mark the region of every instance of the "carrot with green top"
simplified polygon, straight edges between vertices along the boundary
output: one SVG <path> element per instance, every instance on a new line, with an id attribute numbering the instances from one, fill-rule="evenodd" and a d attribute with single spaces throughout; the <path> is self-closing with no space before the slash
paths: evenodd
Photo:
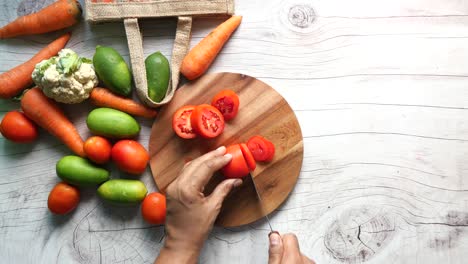
<path id="1" fill-rule="evenodd" d="M 60 140 L 72 150 L 76 154 L 82 157 L 86 157 L 84 150 L 84 142 L 74 125 L 72 124 L 59 107 L 53 100 L 45 96 L 41 90 L 37 87 L 36 87 L 26 91 L 21 101 L 21 108 L 26 116 L 51 134 Z"/>
<path id="2" fill-rule="evenodd" d="M 221 24 L 216 28 L 207 36 L 203 39 L 187 54 L 182 63 L 180 71 L 187 79 L 192 80 L 197 78 L 205 72 L 214 60 L 226 42 L 241 23 L 242 16 L 233 16 Z"/>
<path id="3" fill-rule="evenodd" d="M 32 85 L 33 81 L 31 76 L 34 69 L 36 65 L 43 60 L 48 59 L 57 54 L 60 50 L 64 48 L 72 34 L 68 33 L 63 35 L 51 43 L 40 51 L 28 61 L 4 73 L 0 74 L 0 98 L 8 99 L 13 97 L 19 94 L 23 90 L 29 86 Z"/>
<path id="4" fill-rule="evenodd" d="M 23 35 L 40 34 L 57 30 L 69 27 L 77 23 L 80 19 L 82 12 L 81 6 L 77 0 L 59 0 L 35 13 L 20 17 L 0 29 L 0 39 L 10 38 Z"/>
<path id="5" fill-rule="evenodd" d="M 152 118 L 156 117 L 157 111 L 154 109 L 149 108 L 143 105 L 138 103 L 131 99 L 120 96 L 113 93 L 109 90 L 104 88 L 97 87 L 92 90 L 90 95 L 90 99 L 94 105 L 102 107 L 106 107 L 116 109 L 127 113 L 131 115 Z"/>

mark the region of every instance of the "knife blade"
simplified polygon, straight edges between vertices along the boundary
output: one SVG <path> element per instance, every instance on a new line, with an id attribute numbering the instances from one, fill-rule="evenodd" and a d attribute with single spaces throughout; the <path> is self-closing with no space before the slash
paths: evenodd
<path id="1" fill-rule="evenodd" d="M 257 196 L 257 198 L 260 204 L 262 212 L 263 213 L 265 218 L 266 218 L 268 224 L 271 231 L 271 233 L 275 232 L 277 232 L 273 230 L 270 220 L 267 213 L 264 212 L 263 207 L 263 202 L 261 197 L 258 191 L 257 187 L 255 183 L 254 178 L 251 174 L 249 174 L 251 178 L 253 186 Z"/>

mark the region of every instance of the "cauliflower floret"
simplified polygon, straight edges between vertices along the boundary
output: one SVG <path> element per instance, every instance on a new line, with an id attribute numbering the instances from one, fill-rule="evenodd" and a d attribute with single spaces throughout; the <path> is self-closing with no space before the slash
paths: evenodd
<path id="1" fill-rule="evenodd" d="M 87 99 L 92 89 L 98 85 L 98 79 L 91 60 L 80 57 L 73 51 L 69 49 L 64 49 L 59 52 L 59 55 L 43 61 L 36 65 L 35 69 L 33 72 L 32 77 L 37 86 L 41 88 L 45 95 L 59 102 L 70 104 L 79 103 Z"/>

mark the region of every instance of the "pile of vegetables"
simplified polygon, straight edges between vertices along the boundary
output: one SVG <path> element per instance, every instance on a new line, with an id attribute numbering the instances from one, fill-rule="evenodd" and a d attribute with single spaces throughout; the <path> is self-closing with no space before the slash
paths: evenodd
<path id="1" fill-rule="evenodd" d="M 29 60 L 0 75 L 0 99 L 21 99 L 21 111 L 9 111 L 0 122 L 0 133 L 7 139 L 17 143 L 29 143 L 35 141 L 39 134 L 38 126 L 48 132 L 66 145 L 74 154 L 62 157 L 56 164 L 56 173 L 61 181 L 51 191 L 48 198 L 48 209 L 55 214 L 68 214 L 77 207 L 80 199 L 80 188 L 97 187 L 98 195 L 109 202 L 119 204 L 137 204 L 142 202 L 141 208 L 143 217 L 148 223 L 161 224 L 165 221 L 166 200 L 163 194 L 155 193 L 147 194 L 147 189 L 143 182 L 135 179 L 112 179 L 109 171 L 106 167 L 111 161 L 120 170 L 131 175 L 141 175 L 146 169 L 150 158 L 147 150 L 134 139 L 140 132 L 140 126 L 133 116 L 152 118 L 157 117 L 157 111 L 132 99 L 132 76 L 128 65 L 119 53 L 111 47 L 97 46 L 92 60 L 82 57 L 72 50 L 64 48 L 72 35 L 68 32 L 53 41 Z M 174 116 L 173 128 L 181 138 L 193 138 L 197 136 L 212 138 L 220 135 L 223 131 L 225 122 L 234 118 L 239 108 L 239 99 L 233 91 L 225 91 L 215 97 L 210 105 L 186 106 L 178 111 Z M 40 34 L 74 26 L 80 19 L 82 11 L 77 0 L 59 0 L 36 13 L 21 17 L 10 23 L 0 29 L 0 39 L 33 34 Z M 196 79 L 206 71 L 230 36 L 239 25 L 242 17 L 235 15 L 219 26 L 188 53 L 182 64 L 181 73 L 191 80 Z M 155 52 L 145 59 L 148 87 L 148 95 L 155 103 L 163 100 L 166 94 L 170 78 L 170 67 L 167 58 L 159 52 Z M 89 113 L 86 122 L 88 128 L 94 135 L 84 141 L 76 128 L 61 109 L 60 103 L 71 104 L 78 104 L 88 100 L 97 107 Z M 248 157 L 249 170 L 255 169 L 255 152 Z M 241 151 L 249 150 L 244 143 Z M 99 83 L 106 88 L 98 87 Z"/>

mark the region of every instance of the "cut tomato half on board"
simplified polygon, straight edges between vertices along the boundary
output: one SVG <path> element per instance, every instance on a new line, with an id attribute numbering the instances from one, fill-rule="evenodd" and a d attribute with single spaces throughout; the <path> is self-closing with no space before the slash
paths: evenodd
<path id="1" fill-rule="evenodd" d="M 223 90 L 216 95 L 215 95 L 213 99 L 212 100 L 211 105 L 218 109 L 222 114 L 225 120 L 227 121 L 232 119 L 237 115 L 239 108 L 240 101 L 238 96 L 234 91 L 230 90 Z"/>
<path id="2" fill-rule="evenodd" d="M 215 138 L 223 132 L 225 124 L 223 115 L 221 114 L 219 110 L 212 106 L 207 104 L 203 104 L 195 107 L 190 118 L 192 127 L 195 133 L 205 138 Z"/>
<path id="3" fill-rule="evenodd" d="M 230 162 L 225 166 L 221 169 L 221 171 L 226 178 L 242 178 L 248 175 L 250 171 L 239 144 L 235 144 L 235 145 L 228 146 L 226 149 L 226 154 L 228 153 L 232 155 L 232 158 Z"/>
<path id="4" fill-rule="evenodd" d="M 261 161 L 268 162 L 272 160 L 275 154 L 275 148 L 274 144 L 270 141 L 260 136 L 253 136 L 248 140 L 247 145 L 253 156 L 256 161 Z"/>
<path id="5" fill-rule="evenodd" d="M 250 171 L 254 171 L 256 167 L 256 162 L 253 155 L 249 149 L 246 144 L 242 143 L 241 145 L 240 143 L 240 147 Z"/>
<path id="6" fill-rule="evenodd" d="M 191 122 L 191 117 L 192 113 L 195 108 L 195 106 L 191 105 L 187 105 L 180 108 L 175 112 L 173 116 L 172 125 L 173 129 L 178 136 L 185 139 L 191 139 L 196 137 L 197 136 L 192 127 Z"/>

